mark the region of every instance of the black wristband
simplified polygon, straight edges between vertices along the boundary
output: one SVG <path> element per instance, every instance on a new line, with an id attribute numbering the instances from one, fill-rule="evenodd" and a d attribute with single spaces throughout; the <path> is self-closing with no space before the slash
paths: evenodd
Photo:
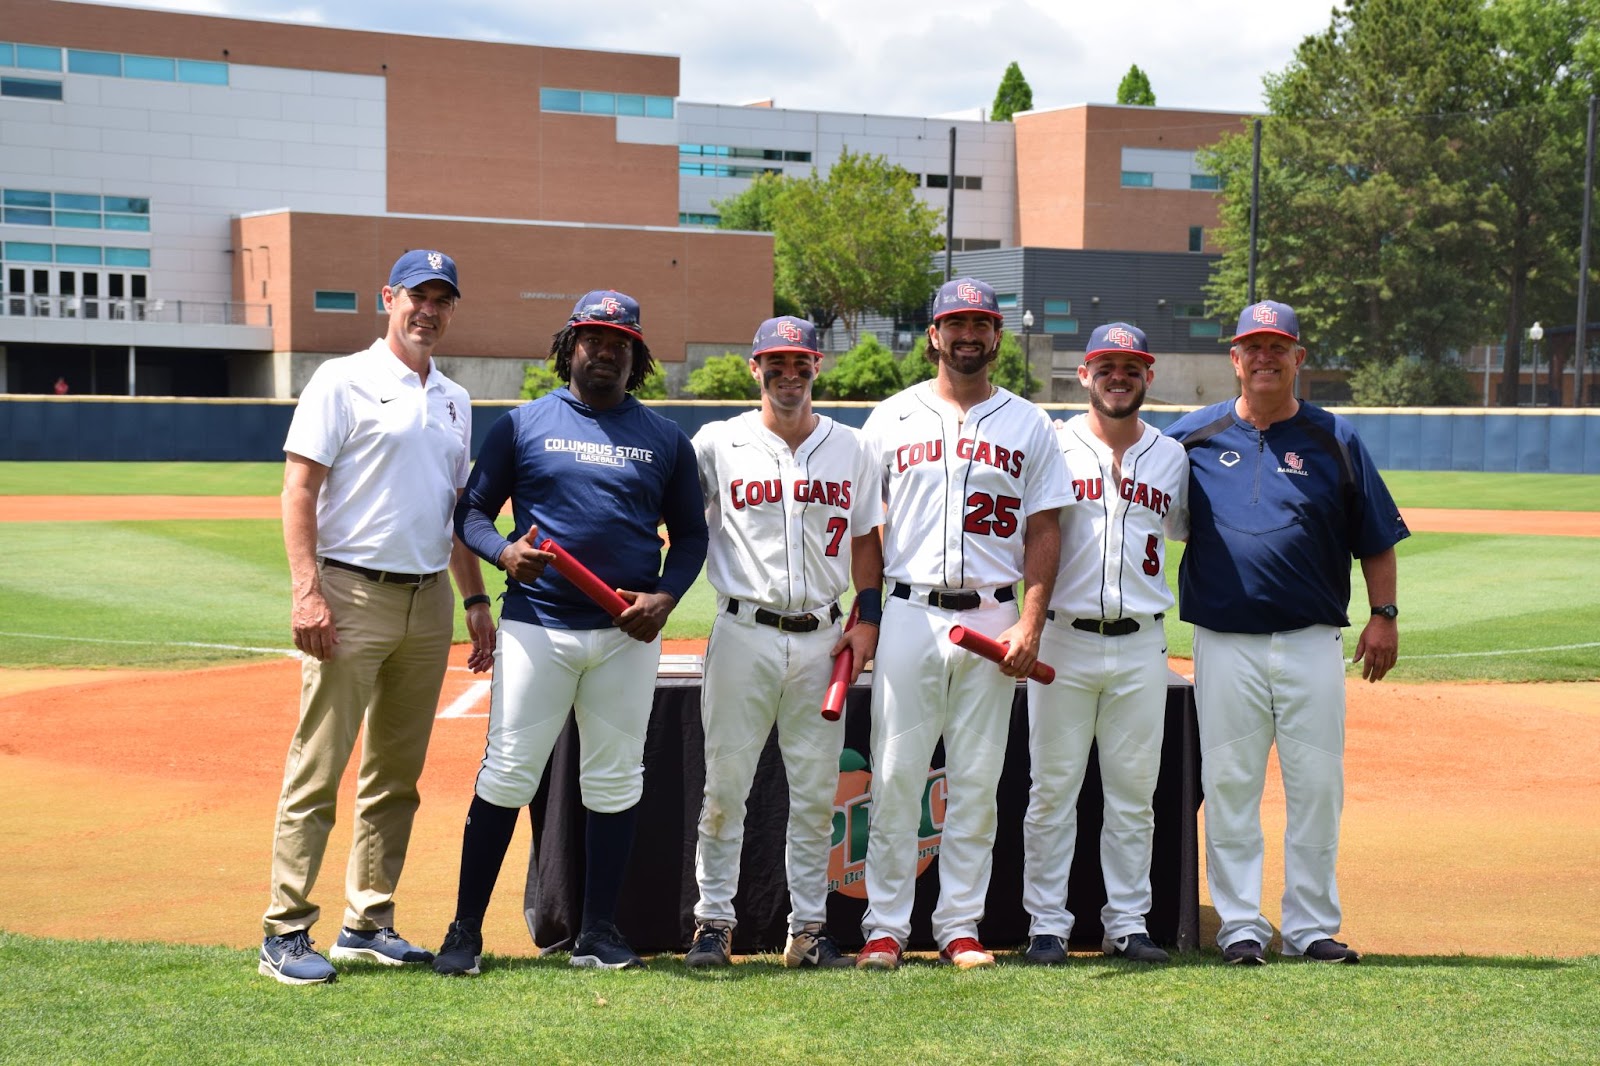
<path id="1" fill-rule="evenodd" d="M 859 589 L 855 600 L 858 611 L 858 621 L 874 625 L 881 625 L 882 611 L 882 588 Z"/>
<path id="2" fill-rule="evenodd" d="M 491 602 L 491 598 L 485 594 L 477 594 L 465 598 L 462 602 L 463 609 L 469 609 L 480 604 L 488 606 Z"/>

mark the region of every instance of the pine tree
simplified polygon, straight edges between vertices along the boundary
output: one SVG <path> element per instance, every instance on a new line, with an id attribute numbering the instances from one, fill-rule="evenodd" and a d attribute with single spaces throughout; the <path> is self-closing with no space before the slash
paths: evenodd
<path id="1" fill-rule="evenodd" d="M 1023 75 L 1017 62 L 1012 61 L 1006 69 L 1003 76 L 991 109 L 990 117 L 992 121 L 1011 121 L 1014 113 L 1030 110 L 1033 105 L 1033 96 L 1031 88 Z"/>
<path id="2" fill-rule="evenodd" d="M 1156 106 L 1156 98 L 1147 76 L 1135 63 L 1124 76 L 1117 89 L 1116 104 L 1123 105 Z"/>

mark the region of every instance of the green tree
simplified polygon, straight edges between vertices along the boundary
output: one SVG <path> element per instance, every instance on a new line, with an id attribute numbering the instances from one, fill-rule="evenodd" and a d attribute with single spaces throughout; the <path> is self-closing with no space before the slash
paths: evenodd
<path id="1" fill-rule="evenodd" d="M 868 311 L 892 313 L 893 309 L 924 304 L 936 285 L 932 254 L 942 245 L 938 232 L 943 213 L 919 201 L 913 175 L 878 156 L 851 153 L 847 148 L 826 175 L 788 181 L 772 202 L 776 289 L 807 310 L 807 317 L 825 329 L 838 317 L 853 342 L 857 320 Z"/>
<path id="2" fill-rule="evenodd" d="M 1002 333 L 1000 350 L 995 363 L 990 366 L 990 381 L 1022 397 L 1037 398 L 1042 385 L 1031 373 L 1018 338 L 1010 332 Z M 928 339 L 925 333 L 901 361 L 900 366 L 902 388 L 936 376 L 936 365 L 927 358 Z"/>
<path id="3" fill-rule="evenodd" d="M 1123 105 L 1156 106 L 1156 97 L 1147 76 L 1138 65 L 1133 64 L 1120 82 L 1116 92 L 1116 104 Z"/>
<path id="4" fill-rule="evenodd" d="M 892 352 L 881 344 L 875 336 L 867 335 L 854 347 L 841 355 L 833 368 L 818 375 L 816 382 L 817 395 L 832 399 L 856 401 L 880 400 L 898 391 L 901 386 L 898 366 Z"/>
<path id="5" fill-rule="evenodd" d="M 1434 363 L 1487 335 L 1494 288 L 1485 245 L 1493 230 L 1483 220 L 1489 192 L 1474 156 L 1485 54 L 1493 52 L 1477 0 L 1350 0 L 1323 34 L 1303 40 L 1286 71 L 1265 78 L 1269 115 L 1264 119 L 1257 298 L 1279 299 L 1297 307 L 1314 362 L 1353 365 L 1412 354 Z M 1222 182 L 1221 224 L 1215 236 L 1224 253 L 1207 286 L 1214 312 L 1225 319 L 1246 303 L 1250 185 L 1250 141 L 1244 133 L 1225 138 L 1202 162 Z"/>
<path id="6" fill-rule="evenodd" d="M 555 374 L 549 361 L 542 360 L 528 365 L 525 370 L 524 381 L 520 391 L 521 398 L 525 400 L 536 399 L 563 386 L 564 382 Z"/>
<path id="7" fill-rule="evenodd" d="M 1402 358 L 1391 360 L 1374 360 L 1353 371 L 1349 379 L 1354 405 L 1366 407 L 1415 406 L 1468 406 L 1475 401 L 1475 392 L 1465 373 L 1458 365 L 1426 362 L 1418 359 Z"/>
<path id="8" fill-rule="evenodd" d="M 657 363 L 654 369 L 633 391 L 632 395 L 641 400 L 654 399 L 666 399 L 668 395 L 666 384 L 666 374 L 661 364 Z"/>
<path id="9" fill-rule="evenodd" d="M 748 357 L 728 351 L 720 356 L 710 358 L 700 367 L 691 372 L 687 380 L 686 392 L 700 399 L 737 400 L 759 398 L 760 388 L 749 369 Z"/>
<path id="10" fill-rule="evenodd" d="M 712 201 L 712 205 L 719 213 L 718 228 L 728 230 L 773 232 L 773 207 L 789 180 L 779 173 L 763 173 L 756 178 L 741 192 L 727 199 Z"/>
<path id="11" fill-rule="evenodd" d="M 1031 110 L 1033 106 L 1033 96 L 1031 88 L 1023 75 L 1017 62 L 1013 60 L 1006 69 L 999 85 L 989 116 L 992 121 L 1012 121 L 1014 113 Z"/>

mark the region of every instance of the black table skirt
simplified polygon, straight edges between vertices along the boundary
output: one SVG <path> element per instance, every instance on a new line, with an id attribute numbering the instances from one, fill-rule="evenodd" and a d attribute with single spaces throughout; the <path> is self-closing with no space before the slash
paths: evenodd
<path id="1" fill-rule="evenodd" d="M 694 929 L 696 828 L 702 800 L 704 768 L 699 679 L 659 678 L 645 745 L 645 773 L 636 840 L 619 904 L 618 925 L 635 949 L 647 954 L 685 951 Z M 1183 950 L 1196 948 L 1199 940 L 1197 810 L 1200 802 L 1199 763 L 1192 685 L 1173 673 L 1168 692 L 1160 774 L 1154 800 L 1153 908 L 1146 921 L 1153 940 Z M 578 737 L 570 716 L 530 810 L 535 828 L 524 892 L 524 911 L 533 941 L 543 949 L 568 949 L 582 917 L 585 812 L 578 787 Z M 783 864 L 788 787 L 774 732 L 761 755 L 748 806 L 733 948 L 737 954 L 782 949 L 786 933 L 789 904 Z M 998 825 L 992 876 L 979 937 L 992 949 L 1026 944 L 1029 918 L 1022 905 L 1022 827 L 1030 782 L 1025 688 L 1019 684 L 1013 704 L 1007 754 L 998 789 Z M 1097 753 L 1092 751 L 1079 801 L 1078 841 L 1070 879 L 1068 907 L 1074 915 L 1073 947 L 1098 948 L 1102 935 L 1100 910 L 1106 899 L 1099 861 L 1102 796 Z M 866 901 L 835 891 L 829 895 L 828 926 L 842 947 L 859 948 Z M 909 949 L 934 950 L 929 918 L 938 895 L 937 858 L 918 878 Z M 846 747 L 867 755 L 870 749 L 870 673 L 851 690 L 846 713 Z M 942 746 L 935 753 L 933 766 L 943 765 Z"/>

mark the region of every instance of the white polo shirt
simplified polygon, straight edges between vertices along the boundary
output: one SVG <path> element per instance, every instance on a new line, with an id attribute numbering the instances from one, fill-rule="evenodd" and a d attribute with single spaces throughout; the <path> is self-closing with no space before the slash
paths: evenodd
<path id="1" fill-rule="evenodd" d="M 465 486 L 469 470 L 471 416 L 469 395 L 431 363 L 426 385 L 379 338 L 368 350 L 329 360 L 318 367 L 299 398 L 283 450 L 330 468 L 317 502 L 318 554 L 372 569 L 405 573 L 436 573 L 448 568 L 453 540 L 452 518 L 458 491 Z"/>

